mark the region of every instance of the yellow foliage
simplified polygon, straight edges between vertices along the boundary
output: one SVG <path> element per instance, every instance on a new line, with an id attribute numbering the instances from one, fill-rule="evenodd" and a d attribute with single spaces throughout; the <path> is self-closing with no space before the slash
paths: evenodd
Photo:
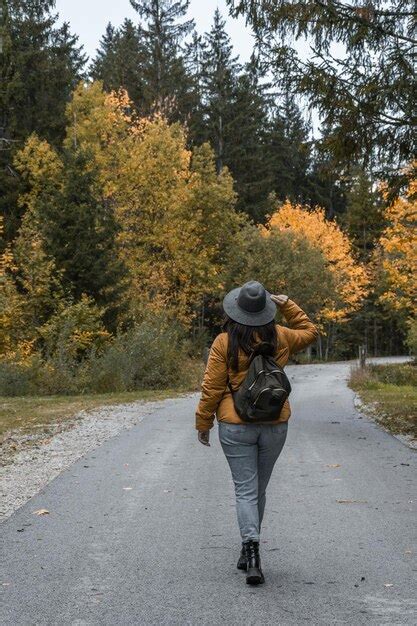
<path id="1" fill-rule="evenodd" d="M 14 257 L 10 245 L 7 245 L 0 257 L 0 356 L 9 355 L 15 350 L 18 344 L 24 342 L 26 335 L 25 304 L 23 296 L 19 293 L 13 280 L 13 276 L 17 269 Z M 0 215 L 0 235 L 3 236 L 3 219 Z"/>
<path id="2" fill-rule="evenodd" d="M 339 322 L 346 321 L 348 315 L 358 309 L 367 293 L 367 288 L 369 281 L 366 270 L 354 257 L 350 241 L 335 222 L 326 220 L 324 210 L 319 208 L 311 211 L 300 205 L 293 205 L 287 200 L 270 218 L 262 233 L 266 237 L 272 229 L 287 230 L 301 234 L 314 246 L 321 250 L 327 262 L 328 270 L 334 282 L 337 298 L 327 302 L 321 313 L 321 320 Z"/>
<path id="3" fill-rule="evenodd" d="M 232 178 L 226 169 L 219 177 L 215 172 L 212 150 L 207 146 L 195 155 L 196 163 L 192 163 L 192 152 L 188 149 L 184 128 L 178 124 L 169 124 L 160 114 L 150 118 L 139 119 L 130 112 L 134 109 L 125 90 L 105 95 L 100 82 L 87 85 L 80 83 L 67 110 L 69 124 L 66 141 L 67 148 L 78 146 L 88 148 L 93 159 L 99 178 L 98 188 L 113 209 L 120 228 L 118 239 L 120 256 L 128 270 L 130 281 L 130 310 L 136 318 L 140 318 L 144 308 L 174 316 L 184 323 L 188 323 L 204 295 L 213 291 L 222 259 L 220 250 L 232 236 L 239 222 L 234 210 L 235 198 Z"/>
<path id="4" fill-rule="evenodd" d="M 417 180 L 412 180 L 405 196 L 394 200 L 386 210 L 385 216 L 388 224 L 379 242 L 382 254 L 382 268 L 385 275 L 385 288 L 380 298 L 381 302 L 385 303 L 395 310 L 399 311 L 403 310 L 410 314 L 415 314 L 417 294 L 417 203 Z"/>
<path id="5" fill-rule="evenodd" d="M 30 191 L 20 196 L 18 202 L 20 207 L 27 207 L 28 210 L 33 211 L 36 199 L 42 191 L 44 194 L 49 185 L 58 188 L 62 185 L 63 179 L 62 173 L 63 165 L 62 161 L 54 149 L 46 140 L 41 139 L 34 133 L 27 139 L 23 148 L 14 156 L 14 164 L 16 168 L 30 187 Z"/>

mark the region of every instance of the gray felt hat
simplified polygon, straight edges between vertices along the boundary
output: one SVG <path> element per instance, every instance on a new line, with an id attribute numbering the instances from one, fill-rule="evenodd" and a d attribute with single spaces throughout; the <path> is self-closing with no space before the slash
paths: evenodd
<path id="1" fill-rule="evenodd" d="M 275 316 L 277 307 L 270 297 L 270 293 L 266 291 L 262 284 L 256 281 L 249 281 L 242 286 L 234 289 L 227 293 L 223 301 L 223 308 L 227 315 L 233 320 L 241 324 L 251 326 L 261 326 L 267 324 L 273 320 Z"/>

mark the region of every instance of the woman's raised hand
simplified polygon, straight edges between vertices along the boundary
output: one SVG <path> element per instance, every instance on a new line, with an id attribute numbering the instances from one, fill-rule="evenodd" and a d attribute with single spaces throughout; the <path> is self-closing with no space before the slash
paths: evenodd
<path id="1" fill-rule="evenodd" d="M 286 295 L 282 294 L 278 295 L 271 295 L 271 298 L 275 304 L 276 303 L 279 306 L 281 306 L 285 304 L 288 300 L 290 298 Z"/>

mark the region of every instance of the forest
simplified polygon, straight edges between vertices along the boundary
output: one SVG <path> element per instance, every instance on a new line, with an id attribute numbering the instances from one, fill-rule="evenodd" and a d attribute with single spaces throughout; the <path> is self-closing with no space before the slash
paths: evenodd
<path id="1" fill-rule="evenodd" d="M 0 395 L 68 394 L 170 387 L 181 383 L 221 327 L 221 300 L 226 291 L 252 278 L 263 282 L 271 293 L 288 293 L 319 325 L 321 334 L 308 359 L 327 360 L 355 358 L 361 345 L 370 356 L 417 353 L 415 302 L 417 286 L 416 192 L 413 131 L 412 5 L 408 2 L 374 2 L 372 8 L 354 9 L 338 3 L 227 2 L 232 16 L 244 15 L 256 38 L 250 61 L 243 64 L 234 52 L 223 15 L 216 9 L 210 31 L 201 34 L 187 16 L 188 0 L 130 0 L 138 20 L 126 19 L 118 28 L 109 23 L 93 59 L 87 59 L 76 33 L 58 19 L 53 0 L 1 0 L 0 38 L 1 78 L 0 105 Z M 311 43 L 312 57 L 303 60 L 290 43 L 303 36 Z M 344 45 L 345 57 L 334 59 L 330 44 L 336 41 Z"/>

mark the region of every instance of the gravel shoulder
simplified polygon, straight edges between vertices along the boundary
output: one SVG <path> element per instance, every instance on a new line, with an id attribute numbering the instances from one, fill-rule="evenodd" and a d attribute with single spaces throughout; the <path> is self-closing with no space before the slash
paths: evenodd
<path id="1" fill-rule="evenodd" d="M 45 438 L 38 444 L 32 445 L 16 452 L 10 462 L 0 469 L 0 521 L 4 520 L 74 462 L 99 446 L 105 441 L 136 425 L 147 415 L 172 403 L 172 399 L 149 402 L 140 401 L 104 406 L 96 409 L 84 410 L 73 416 L 64 430 Z"/>

